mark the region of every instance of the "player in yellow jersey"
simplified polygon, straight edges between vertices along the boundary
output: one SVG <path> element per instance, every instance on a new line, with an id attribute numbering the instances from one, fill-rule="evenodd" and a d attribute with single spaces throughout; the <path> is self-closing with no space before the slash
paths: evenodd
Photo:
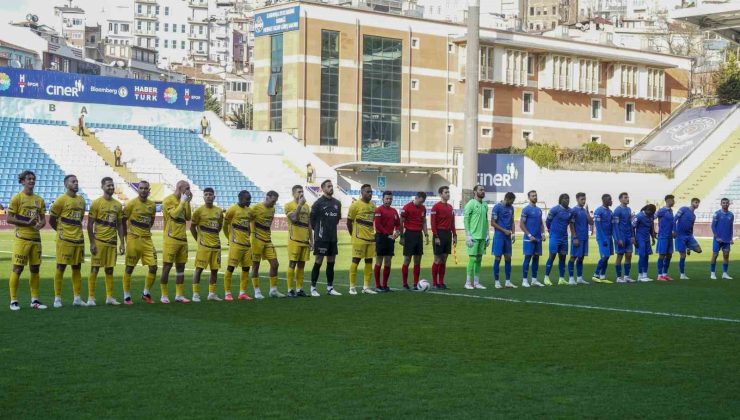
<path id="1" fill-rule="evenodd" d="M 84 238 L 82 227 L 86 204 L 85 199 L 77 194 L 79 189 L 77 177 L 73 175 L 66 175 L 64 179 L 65 193 L 57 198 L 53 203 L 50 210 L 50 225 L 56 232 L 56 270 L 54 278 L 54 308 L 62 307 L 61 297 L 62 293 L 62 281 L 67 265 L 71 266 L 72 272 L 73 306 L 88 306 L 81 298 L 82 279 L 81 274 L 81 265 L 84 260 Z"/>
<path id="2" fill-rule="evenodd" d="M 174 263 L 176 271 L 176 294 L 175 301 L 185 303 L 189 301 L 184 295 L 184 274 L 188 256 L 187 221 L 191 220 L 192 211 L 190 203 L 192 198 L 189 182 L 182 180 L 176 184 L 175 192 L 164 199 L 162 203 L 162 210 L 164 218 L 163 245 L 163 265 L 160 280 L 161 297 L 160 302 L 166 304 L 170 303 L 168 295 L 168 283 L 170 271 Z"/>
<path id="3" fill-rule="evenodd" d="M 148 266 L 148 272 L 145 279 L 145 284 L 141 299 L 147 303 L 154 303 L 150 293 L 150 289 L 154 283 L 157 270 L 157 261 L 156 250 L 151 239 L 151 228 L 155 220 L 156 208 L 154 201 L 148 199 L 150 192 L 150 185 L 147 181 L 143 180 L 139 182 L 138 197 L 130 200 L 126 204 L 123 211 L 124 221 L 124 228 L 126 235 L 126 265 L 123 279 L 124 299 L 124 304 L 133 305 L 130 292 L 132 272 L 140 260 L 143 265 Z"/>
<path id="4" fill-rule="evenodd" d="M 347 228 L 351 236 L 352 248 L 352 261 L 349 273 L 349 281 L 350 285 L 349 292 L 350 295 L 357 295 L 356 286 L 356 281 L 358 266 L 362 258 L 365 262 L 363 276 L 363 287 L 362 292 L 365 294 L 376 294 L 376 292 L 370 288 L 370 282 L 373 271 L 373 259 L 375 255 L 375 235 L 374 226 L 375 206 L 372 202 L 372 188 L 368 183 L 361 186 L 361 195 L 360 200 L 354 201 L 350 206 L 347 219 Z"/>
<path id="5" fill-rule="evenodd" d="M 303 286 L 305 263 L 310 259 L 310 251 L 313 245 L 310 224 L 310 208 L 306 203 L 303 187 L 299 185 L 294 185 L 292 189 L 293 200 L 286 204 L 284 211 L 287 217 L 289 231 L 288 246 L 289 267 L 287 271 L 287 277 L 288 297 L 308 297 L 302 288 Z M 295 291 L 293 288 L 294 278 L 296 285 Z"/>
<path id="6" fill-rule="evenodd" d="M 223 222 L 223 210 L 213 204 L 215 199 L 215 190 L 209 187 L 203 190 L 205 205 L 198 208 L 193 214 L 190 230 L 197 243 L 196 261 L 192 287 L 193 293 L 192 302 L 200 302 L 199 288 L 202 271 L 210 267 L 209 290 L 207 300 L 212 301 L 221 301 L 216 292 L 216 287 L 218 272 L 220 268 L 221 257 L 220 234 Z"/>
<path id="7" fill-rule="evenodd" d="M 250 238 L 250 222 L 251 218 L 250 213 L 251 195 L 247 190 L 242 190 L 238 196 L 238 203 L 233 205 L 226 211 L 223 226 L 223 232 L 227 239 L 229 247 L 228 263 L 227 270 L 224 276 L 224 285 L 225 295 L 224 300 L 228 301 L 232 301 L 231 288 L 233 273 L 236 267 L 241 266 L 242 270 L 240 278 L 240 283 L 238 300 L 253 300 L 247 293 L 249 273 L 252 263 L 252 258 Z"/>
<path id="8" fill-rule="evenodd" d="M 274 246 L 271 239 L 271 227 L 275 211 L 275 207 L 278 197 L 278 193 L 274 191 L 269 191 L 266 195 L 264 202 L 256 204 L 251 211 L 251 241 L 252 257 L 253 261 L 252 266 L 252 279 L 254 290 L 254 297 L 257 299 L 263 299 L 259 284 L 259 268 L 261 260 L 268 260 L 270 265 L 269 275 L 270 279 L 270 297 L 284 297 L 284 295 L 278 291 L 277 286 L 278 281 L 277 276 L 279 264 L 277 258 Z"/>
<path id="9" fill-rule="evenodd" d="M 10 309 L 16 311 L 21 308 L 17 298 L 17 294 L 20 278 L 25 266 L 29 264 L 30 268 L 31 309 L 44 309 L 48 308 L 39 301 L 39 290 L 40 276 L 39 272 L 41 261 L 41 241 L 39 232 L 46 224 L 44 199 L 34 193 L 36 177 L 32 171 L 27 170 L 18 175 L 18 182 L 23 185 L 23 190 L 12 197 L 7 212 L 7 223 L 16 226 L 12 254 L 12 269 L 9 280 L 10 298 Z"/>
<path id="10" fill-rule="evenodd" d="M 100 266 L 104 268 L 105 275 L 106 305 L 121 305 L 113 296 L 113 274 L 118 252 L 123 255 L 125 251 L 124 233 L 122 219 L 122 204 L 113 197 L 115 190 L 115 185 L 111 177 L 104 177 L 101 181 L 101 187 L 103 191 L 103 196 L 93 201 L 89 210 L 87 226 L 88 237 L 90 242 L 91 262 L 91 268 L 88 280 L 88 306 L 95 306 L 95 287 Z"/>

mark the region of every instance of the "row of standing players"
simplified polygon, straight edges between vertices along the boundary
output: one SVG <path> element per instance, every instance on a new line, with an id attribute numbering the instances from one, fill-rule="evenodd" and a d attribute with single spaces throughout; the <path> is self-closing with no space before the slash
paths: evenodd
<path id="1" fill-rule="evenodd" d="M 246 191 L 239 192 L 238 202 L 225 211 L 214 205 L 215 191 L 211 188 L 204 189 L 204 205 L 192 212 L 190 185 L 180 180 L 174 193 L 165 199 L 162 206 L 164 215 L 163 264 L 160 280 L 161 303 L 169 303 L 168 289 L 169 273 L 175 267 L 176 302 L 200 301 L 200 281 L 203 270 L 210 269 L 208 300 L 222 300 L 216 293 L 217 274 L 221 266 L 221 231 L 229 240 L 229 252 L 227 270 L 224 277 L 224 300 L 232 301 L 231 286 L 233 273 L 237 267 L 242 267 L 238 300 L 252 300 L 247 292 L 250 269 L 255 298 L 262 299 L 258 269 L 262 260 L 269 261 L 270 297 L 285 297 L 277 288 L 278 262 L 271 236 L 271 227 L 278 195 L 273 190 L 267 193 L 265 201 L 250 208 L 251 195 Z M 94 306 L 97 276 L 100 268 L 105 270 L 106 304 L 120 304 L 113 296 L 113 271 L 118 253 L 126 256 L 123 284 L 125 304 L 133 304 L 130 289 L 133 270 L 139 262 L 148 267 L 142 298 L 146 303 L 154 303 L 150 290 L 156 280 L 157 254 L 150 235 L 157 209 L 149 197 L 149 185 L 145 180 L 140 183 L 138 196 L 124 206 L 113 198 L 114 184 L 111 178 L 101 179 L 103 196 L 91 204 L 87 227 L 92 257 L 87 302 L 81 299 L 81 266 L 84 259 L 83 223 L 85 202 L 78 194 L 78 180 L 73 174 L 64 178 L 66 193 L 56 199 L 51 207 L 49 223 L 57 232 L 54 307 L 61 307 L 62 280 L 68 264 L 72 268 L 73 306 Z M 601 257 L 593 280 L 606 283 L 606 264 L 617 243 L 617 282 L 628 282 L 632 245 L 641 257 L 639 280 L 647 281 L 647 256 L 652 252 L 654 207 L 647 206 L 635 217 L 628 207 L 629 199 L 626 193 L 620 195 L 621 206 L 612 214 L 610 197 L 605 195 L 592 220 L 585 205 L 585 194 L 577 194 L 578 205 L 570 210 L 568 196 L 564 193 L 544 223 L 535 191 L 528 193 L 530 204 L 523 211 L 520 226 L 524 233 L 523 286 L 542 286 L 537 280 L 538 257 L 542 254 L 545 224 L 551 233 L 550 256 L 543 285 L 550 284 L 549 275 L 555 256 L 560 258 L 560 284 L 564 283 L 564 261 L 567 254 L 567 228 L 572 234 L 569 284 L 587 283 L 582 278 L 583 257 L 588 254 L 588 226 L 595 224 Z M 352 239 L 352 261 L 349 274 L 350 294 L 357 294 L 356 281 L 359 262 L 365 261 L 362 292 L 368 294 L 389 292 L 388 281 L 396 239 L 400 237 L 404 252 L 402 271 L 403 288 L 411 290 L 408 282 L 409 266 L 413 259 L 413 289 L 417 289 L 423 252 L 422 234 L 429 244 L 426 219 L 425 193 L 421 192 L 398 213 L 392 206 L 392 192 L 383 192 L 383 206 L 373 206 L 371 185 L 362 185 L 360 198 L 350 206 L 347 227 Z M 304 269 L 312 249 L 316 260 L 311 273 L 310 296 L 319 297 L 316 286 L 323 261 L 326 257 L 327 295 L 341 295 L 333 287 L 335 259 L 337 255 L 337 228 L 341 214 L 341 203 L 333 197 L 333 184 L 327 180 L 322 183 L 322 195 L 309 210 L 300 185 L 292 188 L 294 200 L 285 205 L 289 234 L 288 244 L 289 264 L 287 275 L 288 297 L 308 296 L 303 290 Z M 25 266 L 30 265 L 31 308 L 46 309 L 39 299 L 39 269 L 41 261 L 40 231 L 46 224 L 44 200 L 33 192 L 36 179 L 34 172 L 26 171 L 18 176 L 24 189 L 11 199 L 7 221 L 16 226 L 10 287 L 11 310 L 20 309 L 17 292 L 20 276 Z M 473 199 L 465 207 L 464 216 L 468 257 L 466 288 L 484 288 L 479 278 L 481 258 L 489 244 L 488 214 L 483 186 L 476 186 Z M 443 186 L 438 190 L 441 200 L 431 210 L 431 223 L 434 239 L 433 288 L 445 289 L 446 262 L 457 241 L 453 210 L 449 202 L 449 188 Z M 512 245 L 514 241 L 513 208 L 514 195 L 508 192 L 504 200 L 495 206 L 491 215 L 491 225 L 494 229 L 494 285 L 500 289 L 499 270 L 501 257 L 505 259 L 506 287 L 515 287 L 510 281 Z M 659 233 L 666 230 L 661 224 L 666 212 L 670 214 L 670 226 L 675 226 L 676 247 L 684 259 L 686 250 L 701 251 L 692 234 L 696 199 L 672 218 L 672 197 L 666 197 L 667 206 L 659 212 Z M 728 212 L 729 200 L 722 200 L 723 210 L 716 212 L 712 227 L 715 234 L 713 264 L 719 251 L 725 253 L 724 277 L 728 278 L 727 265 L 732 237 L 732 213 Z M 184 296 L 184 271 L 188 258 L 187 221 L 191 221 L 190 232 L 198 243 L 192 287 L 192 300 Z M 659 279 L 666 279 L 671 250 L 663 252 L 659 241 Z M 621 256 L 625 259 L 625 276 L 621 275 Z M 531 263 L 532 279 L 528 282 L 527 273 Z M 572 277 L 574 264 L 578 272 L 577 280 Z M 375 288 L 369 286 L 374 272 Z"/>

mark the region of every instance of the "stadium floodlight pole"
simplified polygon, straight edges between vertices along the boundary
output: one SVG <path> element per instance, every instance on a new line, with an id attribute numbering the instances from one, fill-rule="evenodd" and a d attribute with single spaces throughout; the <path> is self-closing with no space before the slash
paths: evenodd
<path id="1" fill-rule="evenodd" d="M 467 22 L 466 47 L 466 67 L 465 122 L 463 156 L 462 193 L 462 206 L 473 197 L 473 188 L 477 181 L 478 164 L 477 160 L 478 146 L 478 113 L 479 101 L 478 97 L 479 85 L 479 55 L 480 35 L 479 30 L 480 8 L 480 0 L 469 0 Z"/>

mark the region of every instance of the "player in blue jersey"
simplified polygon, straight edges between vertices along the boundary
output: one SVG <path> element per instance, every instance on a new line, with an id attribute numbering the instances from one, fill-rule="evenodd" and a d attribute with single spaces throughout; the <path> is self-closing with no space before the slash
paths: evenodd
<path id="1" fill-rule="evenodd" d="M 593 281 L 598 283 L 611 284 L 612 282 L 606 278 L 606 273 L 609 257 L 614 254 L 613 227 L 614 229 L 612 218 L 613 213 L 610 208 L 612 204 L 612 196 L 605 193 L 602 197 L 602 205 L 595 210 L 593 219 L 596 233 L 596 239 L 599 251 L 600 258 L 597 264 L 595 272 L 592 278 Z"/>
<path id="2" fill-rule="evenodd" d="M 636 215 L 632 223 L 634 228 L 635 248 L 639 258 L 638 263 L 638 281 L 645 282 L 649 282 L 653 280 L 648 277 L 649 257 L 653 252 L 652 247 L 655 243 L 655 236 L 656 238 L 654 223 L 656 206 L 652 204 L 648 204 Z"/>
<path id="3" fill-rule="evenodd" d="M 585 285 L 590 284 L 583 279 L 583 262 L 588 253 L 589 227 L 593 225 L 593 220 L 586 204 L 586 194 L 579 191 L 576 195 L 576 206 L 570 209 L 571 215 L 570 229 L 571 233 L 571 256 L 568 263 L 569 280 L 568 284 L 571 285 L 581 284 Z M 574 279 L 574 264 L 577 277 L 577 279 Z"/>
<path id="4" fill-rule="evenodd" d="M 515 199 L 515 194 L 511 192 L 507 192 L 503 201 L 498 203 L 493 207 L 491 215 L 491 225 L 494 229 L 494 235 L 492 247 L 492 253 L 495 258 L 493 266 L 493 275 L 495 282 L 495 288 L 500 289 L 502 288 L 499 278 L 500 268 L 500 262 L 503 255 L 505 262 L 505 288 L 517 288 L 511 281 L 511 263 L 512 245 L 515 240 L 514 223 L 514 212 L 513 203 Z"/>
<path id="5" fill-rule="evenodd" d="M 729 276 L 728 270 L 729 264 L 729 257 L 731 246 L 734 242 L 733 234 L 734 214 L 729 211 L 730 200 L 727 198 L 722 198 L 720 204 L 722 208 L 714 214 L 711 226 L 713 235 L 713 252 L 710 267 L 710 279 L 716 280 L 715 268 L 718 255 L 721 249 L 723 256 L 723 273 L 722 278 L 730 280 L 733 278 Z"/>
<path id="6" fill-rule="evenodd" d="M 658 210 L 656 214 L 658 225 L 656 252 L 658 254 L 657 267 L 657 281 L 669 281 L 674 280 L 668 275 L 668 271 L 674 249 L 673 244 L 673 238 L 675 237 L 674 228 L 674 216 L 672 208 L 675 202 L 674 196 L 669 194 L 665 196 L 665 206 Z"/>
<path id="7" fill-rule="evenodd" d="M 692 198 L 690 206 L 686 206 L 679 209 L 674 218 L 675 249 L 680 255 L 679 267 L 681 280 L 688 280 L 689 278 L 685 273 L 685 264 L 686 256 L 692 251 L 700 254 L 702 251 L 701 247 L 693 235 L 693 229 L 696 218 L 695 212 L 701 201 L 697 198 Z"/>
<path id="8" fill-rule="evenodd" d="M 632 211 L 628 206 L 630 201 L 628 193 L 622 192 L 619 196 L 620 205 L 615 208 L 612 215 L 612 221 L 614 225 L 613 232 L 617 257 L 616 256 L 615 268 L 617 276 L 617 283 L 629 283 L 636 282 L 630 276 L 632 254 L 635 243 L 634 235 L 632 225 L 633 216 Z M 622 274 L 622 262 L 624 258 L 624 277 Z"/>
<path id="9" fill-rule="evenodd" d="M 550 232 L 549 255 L 545 268 L 545 273 L 544 284 L 547 286 L 552 286 L 549 276 L 555 257 L 558 256 L 558 264 L 559 278 L 558 285 L 568 285 L 564 278 L 568 248 L 568 229 L 572 217 L 569 206 L 569 194 L 561 194 L 559 197 L 559 204 L 550 209 L 546 221 L 546 226 Z"/>
<path id="10" fill-rule="evenodd" d="M 523 233 L 523 248 L 524 260 L 522 268 L 522 287 L 531 287 L 529 286 L 543 287 L 544 285 L 537 280 L 537 275 L 539 262 L 539 258 L 542 254 L 542 242 L 546 240 L 544 222 L 542 218 L 542 211 L 536 204 L 538 199 L 536 190 L 528 191 L 528 197 L 530 204 L 523 209 L 520 219 L 520 228 Z M 530 265 L 531 261 L 531 281 L 528 281 L 528 272 Z"/>

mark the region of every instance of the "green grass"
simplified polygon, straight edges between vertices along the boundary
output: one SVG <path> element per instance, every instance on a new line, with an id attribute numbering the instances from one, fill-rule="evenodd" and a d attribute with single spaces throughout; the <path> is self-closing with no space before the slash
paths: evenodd
<path id="1" fill-rule="evenodd" d="M 27 272 L 21 281 L 21 311 L 0 310 L 3 340 L 0 346 L 0 405 L 4 414 L 20 417 L 216 417 L 347 418 L 432 417 L 481 418 L 502 417 L 731 418 L 740 413 L 737 346 L 740 341 L 740 322 L 659 315 L 669 313 L 740 320 L 740 281 L 708 281 L 707 252 L 689 257 L 688 273 L 693 279 L 665 284 L 599 285 L 534 289 L 468 291 L 463 289 L 465 257 L 449 266 L 447 280 L 455 294 L 398 292 L 384 295 L 309 299 L 178 305 L 135 305 L 131 307 L 72 308 L 69 279 L 65 278 L 64 309 L 28 310 Z M 46 257 L 42 266 L 42 300 L 51 305 L 54 259 Z M 336 284 L 346 293 L 349 245 L 341 244 Z M 12 232 L 0 234 L 0 271 L 9 273 Z M 390 285 L 400 286 L 400 257 L 396 257 Z M 521 258 L 517 241 L 513 277 L 519 284 Z M 140 292 L 145 269 L 136 269 L 133 290 Z M 483 277 L 490 286 L 491 256 L 484 258 Z M 44 254 L 53 254 L 53 236 L 44 234 Z M 427 249 L 422 277 L 430 278 L 431 250 Z M 585 273 L 591 275 L 596 258 L 593 244 Z M 120 297 L 122 267 L 116 269 L 116 294 Z M 286 249 L 280 245 L 281 278 L 284 274 Z M 594 306 L 590 308 L 546 305 L 541 302 Z M 598 308 L 641 310 L 649 313 L 616 312 Z M 0 301 L 8 302 L 7 288 L 0 289 Z M 103 302 L 102 278 L 98 287 L 98 301 Z M 276 234 L 275 243 L 284 244 L 285 234 Z M 677 254 L 670 270 L 677 275 Z"/>

